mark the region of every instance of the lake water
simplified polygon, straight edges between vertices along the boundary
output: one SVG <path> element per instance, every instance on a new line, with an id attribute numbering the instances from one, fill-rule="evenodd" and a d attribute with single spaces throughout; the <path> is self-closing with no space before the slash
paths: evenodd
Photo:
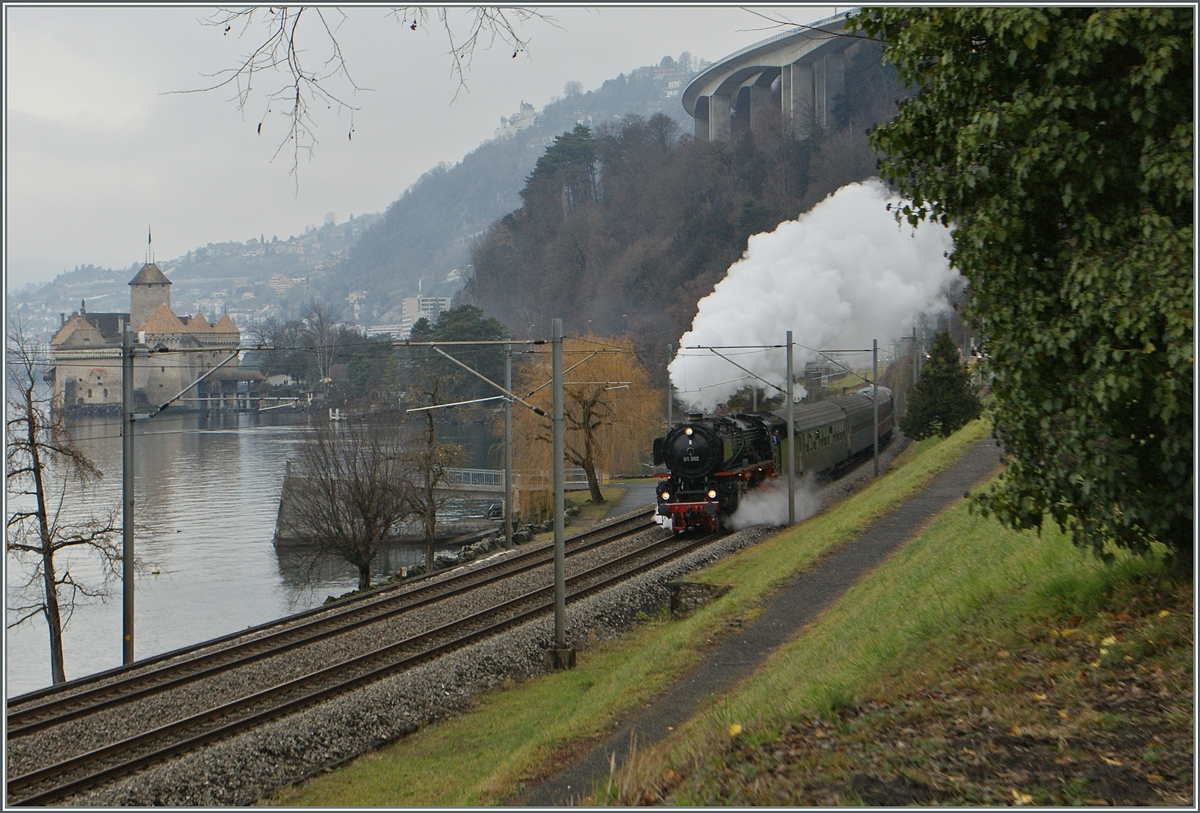
<path id="1" fill-rule="evenodd" d="M 273 535 L 286 462 L 309 430 L 307 417 L 280 411 L 261 414 L 160 416 L 138 424 L 135 445 L 136 554 L 152 566 L 136 583 L 135 655 L 143 658 L 240 630 L 321 604 L 329 595 L 339 595 L 357 587 L 357 571 L 348 566 L 326 565 L 312 575 L 298 554 L 275 551 Z M 70 679 L 121 665 L 122 606 L 119 577 L 106 601 L 94 600 L 77 607 L 64 632 L 65 674 Z M 73 435 L 105 475 L 85 497 L 73 497 L 71 512 L 121 506 L 122 450 L 119 419 L 89 418 L 73 423 Z M 6 631 L 4 642 L 6 697 L 50 685 L 47 630 L 40 618 Z M 487 467 L 491 442 L 487 427 L 478 423 L 449 426 L 442 436 L 468 447 L 466 466 Z M 424 561 L 420 545 L 401 545 L 386 552 L 376 567 L 387 573 Z M 6 559 L 7 606 L 11 608 L 30 570 L 11 554 Z M 86 583 L 96 583 L 102 574 L 97 562 L 81 557 L 70 561 L 72 575 Z"/>

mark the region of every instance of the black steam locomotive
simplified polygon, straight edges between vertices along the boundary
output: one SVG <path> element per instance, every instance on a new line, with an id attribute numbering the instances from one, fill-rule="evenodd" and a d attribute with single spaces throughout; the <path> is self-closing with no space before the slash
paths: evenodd
<path id="1" fill-rule="evenodd" d="M 658 489 L 656 522 L 679 532 L 700 528 L 717 531 L 725 517 L 735 513 L 744 494 L 785 473 L 788 451 L 786 418 L 777 413 L 739 413 L 720 417 L 693 414 L 654 441 L 654 463 L 668 468 Z M 874 403 L 870 386 L 854 394 L 794 407 L 795 443 L 795 469 L 798 474 L 836 470 L 873 447 Z M 890 389 L 879 387 L 879 434 L 882 441 L 890 437 L 893 427 L 893 407 Z"/>

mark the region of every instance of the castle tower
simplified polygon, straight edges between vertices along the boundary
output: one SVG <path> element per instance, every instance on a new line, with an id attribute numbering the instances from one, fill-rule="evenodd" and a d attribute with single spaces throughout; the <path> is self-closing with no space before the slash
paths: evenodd
<path id="1" fill-rule="evenodd" d="M 128 283 L 131 288 L 130 301 L 130 328 L 136 331 L 161 305 L 166 305 L 170 310 L 170 281 L 153 262 L 147 262 L 133 279 Z"/>

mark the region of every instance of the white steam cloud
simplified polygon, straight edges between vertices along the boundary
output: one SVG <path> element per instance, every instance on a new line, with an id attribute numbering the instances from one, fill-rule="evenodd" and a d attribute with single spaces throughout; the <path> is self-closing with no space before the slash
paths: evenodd
<path id="1" fill-rule="evenodd" d="M 872 180 L 843 187 L 796 220 L 780 224 L 774 232 L 750 236 L 745 257 L 732 265 L 713 293 L 701 300 L 691 330 L 682 337 L 680 346 L 782 345 L 790 328 L 795 344 L 821 349 L 869 348 L 876 337 L 882 346 L 907 333 L 917 313 L 942 311 L 947 305 L 944 292 L 957 274 L 944 255 L 953 248 L 948 228 L 927 222 L 918 229 L 897 223 L 893 212 L 898 201 L 879 180 Z M 680 350 L 668 370 L 682 399 L 707 412 L 748 384 L 742 371 L 705 350 Z M 784 386 L 786 377 L 785 350 L 764 351 L 719 351 L 772 384 Z M 793 364 L 798 374 L 814 354 L 798 346 Z"/>
<path id="2" fill-rule="evenodd" d="M 737 511 L 728 517 L 727 523 L 730 528 L 737 530 L 759 525 L 779 526 L 787 524 L 789 516 L 786 478 L 778 478 L 749 493 L 742 498 Z M 803 478 L 795 485 L 795 517 L 797 522 L 804 520 L 818 511 L 822 505 L 822 499 L 811 486 L 807 478 Z"/>

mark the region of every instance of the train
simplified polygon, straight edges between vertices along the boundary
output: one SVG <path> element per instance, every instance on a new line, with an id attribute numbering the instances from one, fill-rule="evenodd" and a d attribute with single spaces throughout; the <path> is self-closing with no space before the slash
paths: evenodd
<path id="1" fill-rule="evenodd" d="M 653 464 L 667 467 L 667 473 L 658 475 L 656 523 L 680 533 L 699 529 L 717 531 L 736 512 L 744 495 L 787 473 L 788 447 L 786 411 L 715 415 L 691 414 L 653 442 Z M 880 444 L 889 439 L 894 428 L 892 392 L 888 389 L 866 387 L 855 393 L 793 407 L 796 474 L 835 472 L 853 463 L 874 446 L 874 396 L 880 400 L 878 413 Z"/>

